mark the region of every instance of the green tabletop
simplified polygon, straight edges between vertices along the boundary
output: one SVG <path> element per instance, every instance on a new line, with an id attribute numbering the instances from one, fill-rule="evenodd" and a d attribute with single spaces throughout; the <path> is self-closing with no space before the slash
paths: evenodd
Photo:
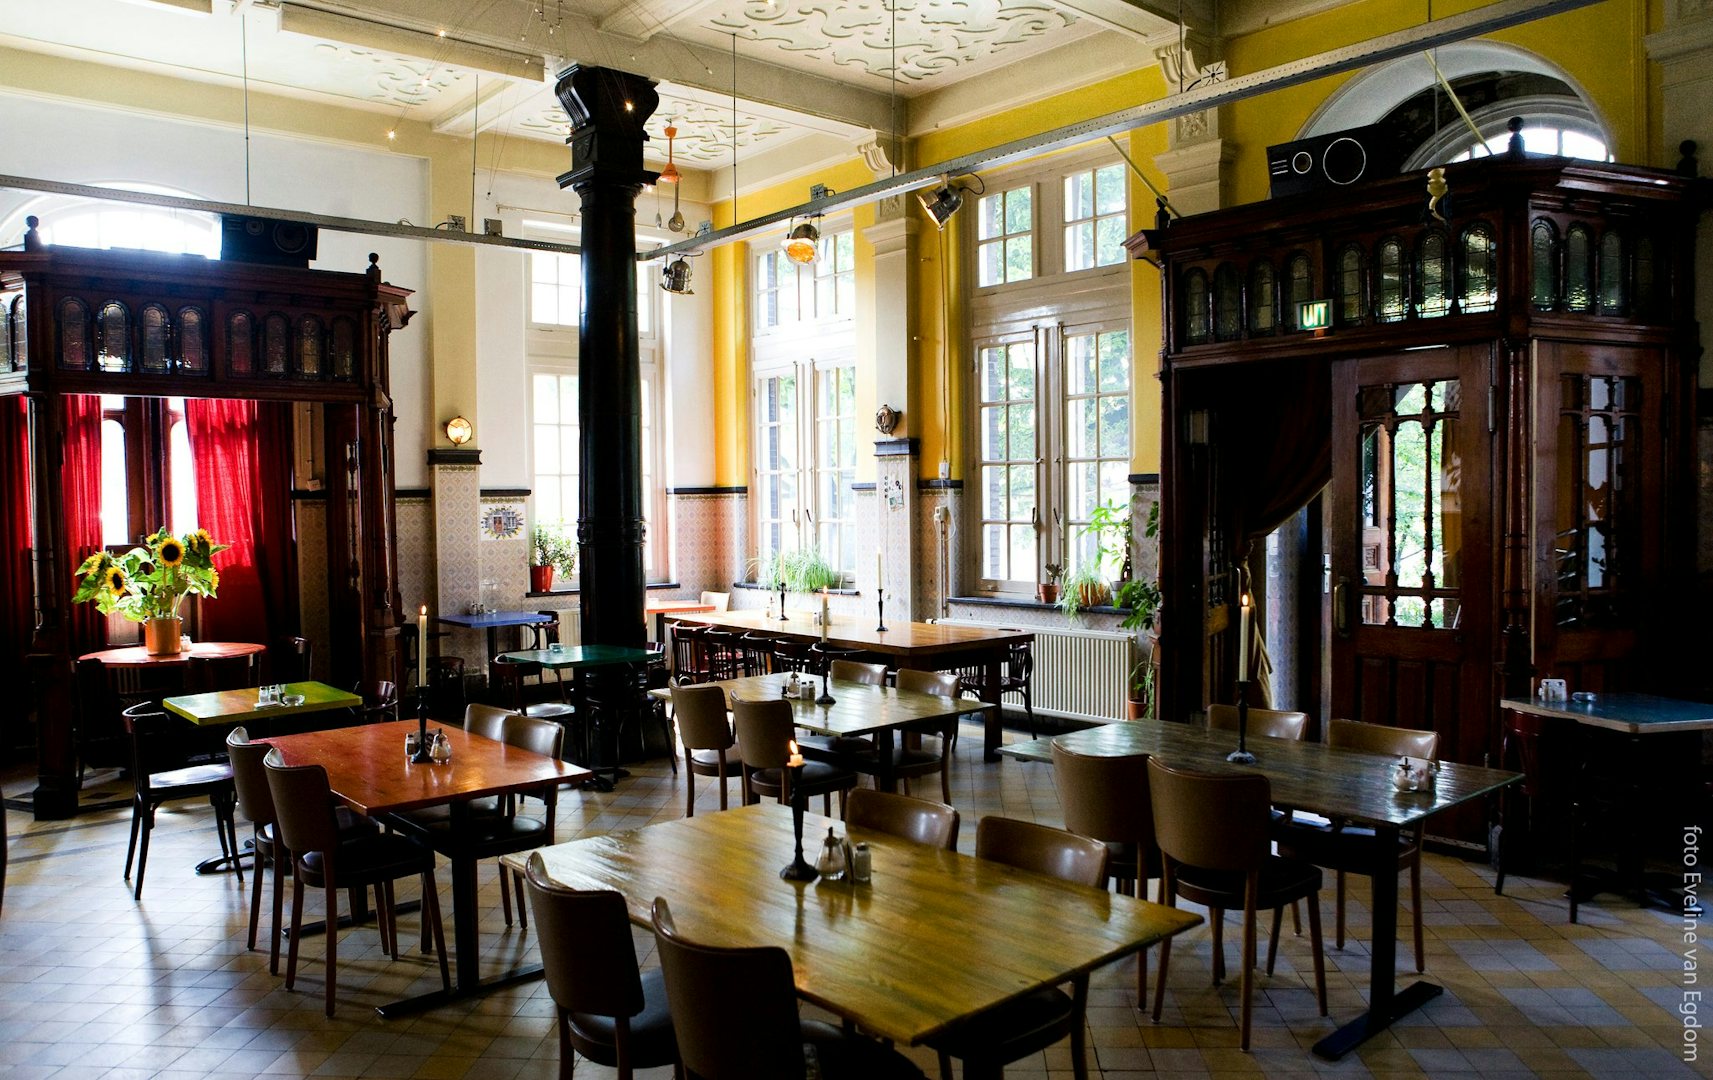
<path id="1" fill-rule="evenodd" d="M 577 646 L 562 646 L 558 652 L 547 649 L 514 651 L 501 654 L 501 659 L 517 662 L 534 662 L 550 669 L 580 669 L 623 664 L 640 664 L 661 658 L 661 652 L 629 647 L 605 645 L 581 645 Z"/>
<path id="2" fill-rule="evenodd" d="M 169 711 L 198 725 L 237 723 L 257 719 L 361 706 L 364 702 L 358 695 L 318 682 L 309 681 L 284 684 L 284 695 L 303 695 L 302 704 L 258 707 L 259 688 L 254 687 L 164 698 L 163 706 Z"/>

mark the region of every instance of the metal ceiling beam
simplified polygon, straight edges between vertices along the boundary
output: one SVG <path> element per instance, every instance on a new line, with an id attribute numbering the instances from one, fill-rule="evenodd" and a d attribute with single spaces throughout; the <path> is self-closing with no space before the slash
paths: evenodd
<path id="1" fill-rule="evenodd" d="M 1602 0 L 1501 0 L 1491 5 L 1245 75 L 1209 84 L 1155 101 L 974 152 L 762 216 L 648 252 L 649 259 L 707 250 L 775 229 L 791 219 L 870 203 L 932 185 L 942 176 L 957 176 L 1058 150 L 1269 92 L 1379 63 L 1594 4 Z"/>

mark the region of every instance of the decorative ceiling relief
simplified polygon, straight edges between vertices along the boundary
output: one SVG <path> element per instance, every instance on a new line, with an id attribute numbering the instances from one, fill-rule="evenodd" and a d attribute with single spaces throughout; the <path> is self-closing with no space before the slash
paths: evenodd
<path id="1" fill-rule="evenodd" d="M 678 129 L 675 153 L 677 162 L 695 167 L 717 167 L 731 163 L 731 109 L 662 93 L 659 106 L 646 126 L 651 140 L 646 147 L 649 157 L 665 160 L 665 126 L 671 121 Z M 737 114 L 739 154 L 759 149 L 767 149 L 803 134 L 803 130 L 772 119 L 741 110 Z M 519 110 L 513 125 L 519 133 L 563 140 L 570 134 L 570 123 L 565 111 L 547 97 Z"/>
<path id="2" fill-rule="evenodd" d="M 1080 21 L 1069 11 L 1042 0 L 904 0 L 896 12 L 898 81 L 902 86 L 920 85 L 930 80 L 973 74 L 972 69 L 1003 53 L 1006 60 L 1063 44 L 1099 28 Z M 750 3 L 713 14 L 706 29 L 846 71 L 855 70 L 881 81 L 891 81 L 893 15 L 883 0 L 862 0 L 856 3 L 802 0 L 794 3 Z"/>
<path id="3" fill-rule="evenodd" d="M 413 60 L 358 47 L 322 42 L 313 45 L 313 55 L 316 61 L 348 78 L 355 76 L 361 83 L 355 89 L 369 100 L 394 106 L 407 107 L 425 104 L 466 81 L 466 73 L 461 70 L 433 64 L 423 60 Z"/>

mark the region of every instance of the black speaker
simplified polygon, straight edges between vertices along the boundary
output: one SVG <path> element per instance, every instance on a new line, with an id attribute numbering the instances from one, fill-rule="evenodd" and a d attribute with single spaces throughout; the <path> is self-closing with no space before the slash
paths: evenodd
<path id="1" fill-rule="evenodd" d="M 1342 187 L 1361 181 L 1397 175 L 1404 157 L 1393 134 L 1381 125 L 1370 125 L 1269 147 L 1267 152 L 1271 197 L 1278 197 L 1334 187 Z"/>
<path id="2" fill-rule="evenodd" d="M 304 268 L 316 257 L 318 234 L 316 226 L 267 218 L 225 214 L 222 218 L 221 258 L 229 260 L 262 264 Z"/>

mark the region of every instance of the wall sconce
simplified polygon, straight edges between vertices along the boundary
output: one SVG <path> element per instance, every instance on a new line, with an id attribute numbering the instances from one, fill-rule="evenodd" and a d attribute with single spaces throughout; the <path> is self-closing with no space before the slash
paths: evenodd
<path id="1" fill-rule="evenodd" d="M 470 421 L 462 416 L 457 416 L 446 422 L 444 429 L 447 437 L 455 446 L 461 446 L 470 441 L 473 435 L 473 427 Z"/>

